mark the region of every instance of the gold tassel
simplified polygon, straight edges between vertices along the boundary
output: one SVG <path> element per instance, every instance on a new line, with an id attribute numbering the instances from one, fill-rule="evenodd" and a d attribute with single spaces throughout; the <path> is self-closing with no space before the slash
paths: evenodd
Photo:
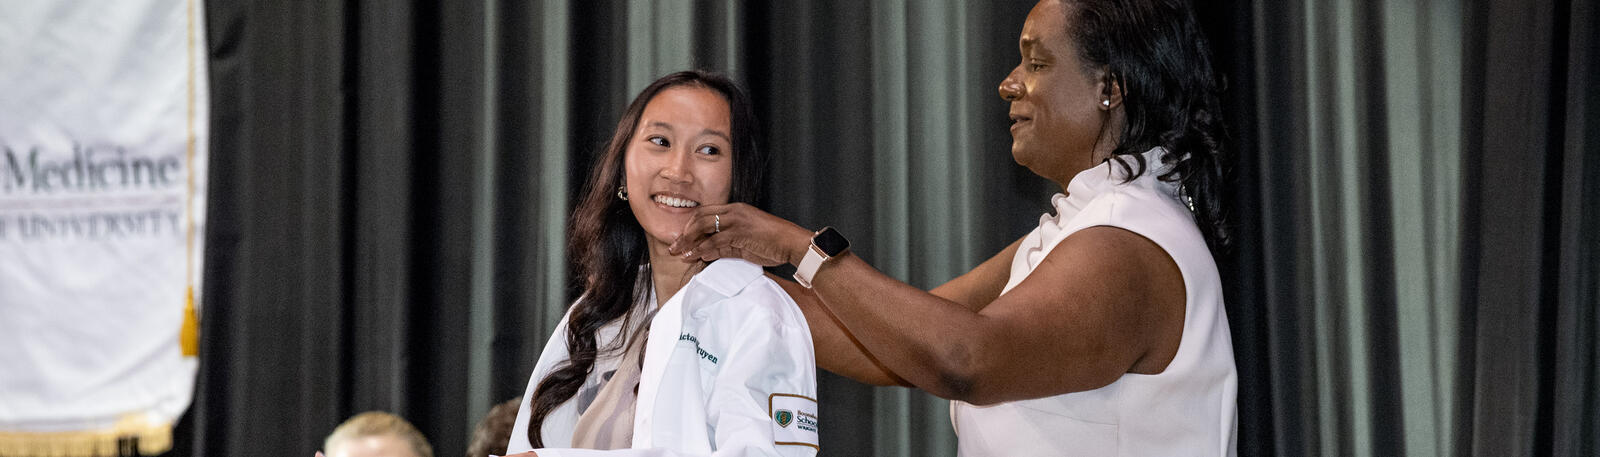
<path id="1" fill-rule="evenodd" d="M 182 356 L 187 357 L 197 357 L 199 349 L 199 335 L 198 320 L 194 300 L 194 293 L 193 286 L 189 286 L 186 291 L 184 315 L 179 336 Z"/>

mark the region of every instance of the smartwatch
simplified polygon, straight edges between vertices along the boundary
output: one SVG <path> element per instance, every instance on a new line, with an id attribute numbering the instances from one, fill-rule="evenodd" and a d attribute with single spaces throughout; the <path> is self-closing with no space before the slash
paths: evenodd
<path id="1" fill-rule="evenodd" d="M 829 259 L 844 253 L 849 249 L 849 241 L 836 230 L 830 226 L 815 232 L 808 250 L 797 268 L 793 277 L 802 287 L 812 288 L 812 280 L 820 267 Z"/>

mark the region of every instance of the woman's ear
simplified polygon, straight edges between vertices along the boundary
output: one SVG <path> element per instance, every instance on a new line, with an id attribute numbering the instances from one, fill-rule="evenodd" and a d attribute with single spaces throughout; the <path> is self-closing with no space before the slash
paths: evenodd
<path id="1" fill-rule="evenodd" d="M 1099 107 L 1102 111 L 1109 111 L 1122 105 L 1124 92 L 1121 81 L 1120 75 L 1109 71 L 1103 71 L 1100 84 L 1099 83 L 1100 93 Z"/>

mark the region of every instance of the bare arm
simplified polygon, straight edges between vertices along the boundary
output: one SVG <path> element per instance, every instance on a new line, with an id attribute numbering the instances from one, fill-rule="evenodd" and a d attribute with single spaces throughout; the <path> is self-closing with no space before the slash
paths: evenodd
<path id="1" fill-rule="evenodd" d="M 819 366 L 828 371 L 871 385 L 913 387 L 909 382 L 896 375 L 868 351 L 857 338 L 844 328 L 844 324 L 826 307 L 815 293 L 793 282 L 777 281 L 799 303 L 811 327 Z M 1009 263 L 1021 241 L 1020 239 L 969 272 L 957 277 L 930 291 L 934 295 L 956 302 L 975 312 L 986 306 L 998 296 L 1009 277 Z"/>
<path id="2" fill-rule="evenodd" d="M 815 293 L 842 326 L 886 368 L 916 386 L 941 397 L 982 404 L 1088 390 L 1109 384 L 1125 373 L 1160 373 L 1176 353 L 1182 330 L 1184 290 L 1180 271 L 1164 251 L 1147 239 L 1116 227 L 1093 227 L 1071 235 L 1050 253 L 1029 277 L 1004 296 L 995 298 L 986 306 L 972 306 L 987 297 L 995 272 L 978 273 L 967 287 L 953 281 L 940 289 L 951 297 L 930 294 L 890 278 L 851 254 L 840 255 L 826 263 L 814 278 Z M 741 257 L 798 262 L 810 243 L 808 230 L 775 226 L 745 207 L 722 213 L 723 233 L 681 237 L 696 258 Z M 753 226 L 751 231 L 731 231 L 730 219 Z M 689 235 L 700 231 L 698 216 L 684 232 Z M 675 243 L 678 252 L 690 251 Z"/>
<path id="3" fill-rule="evenodd" d="M 911 386 L 908 382 L 895 375 L 869 354 L 823 305 L 818 297 L 809 290 L 793 282 L 773 277 L 775 281 L 798 303 L 810 329 L 818 366 L 826 370 L 866 384 L 881 386 Z"/>
<path id="4" fill-rule="evenodd" d="M 980 404 L 1045 396 L 1101 388 L 1128 372 L 1160 373 L 1175 354 L 1182 330 L 1184 296 L 1181 275 L 1166 253 L 1146 239 L 1121 229 L 1098 226 L 1073 235 L 1053 250 L 1026 280 L 976 313 L 961 304 L 928 294 L 883 275 L 855 256 L 843 256 L 820 270 L 814 282 L 818 295 L 870 352 L 880 357 L 889 368 L 917 386 L 938 396 Z"/>
<path id="5" fill-rule="evenodd" d="M 963 304 L 967 309 L 976 312 L 987 306 L 997 298 L 1010 277 L 1010 264 L 1023 238 L 1019 238 L 1001 251 L 965 274 L 956 277 L 929 292 L 941 298 Z"/>
<path id="6" fill-rule="evenodd" d="M 790 281 L 774 277 L 775 281 L 798 303 L 810 326 L 816 351 L 818 364 L 823 369 L 866 384 L 881 386 L 912 386 L 909 382 L 896 375 L 865 349 L 857 338 L 846 331 L 843 325 L 812 291 Z M 1003 250 L 970 271 L 947 282 L 931 291 L 935 295 L 963 304 L 973 312 L 991 303 L 999 294 L 1009 277 L 1009 263 L 1022 239 L 1018 239 Z"/>

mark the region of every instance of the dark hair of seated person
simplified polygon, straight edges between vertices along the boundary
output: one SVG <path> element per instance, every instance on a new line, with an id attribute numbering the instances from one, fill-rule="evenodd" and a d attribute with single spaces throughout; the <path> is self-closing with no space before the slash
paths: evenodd
<path id="1" fill-rule="evenodd" d="M 486 457 L 490 455 L 500 456 L 506 454 L 508 444 L 519 410 L 522 398 L 518 396 L 494 406 L 478 423 L 470 439 L 466 454 L 467 457 Z"/>

